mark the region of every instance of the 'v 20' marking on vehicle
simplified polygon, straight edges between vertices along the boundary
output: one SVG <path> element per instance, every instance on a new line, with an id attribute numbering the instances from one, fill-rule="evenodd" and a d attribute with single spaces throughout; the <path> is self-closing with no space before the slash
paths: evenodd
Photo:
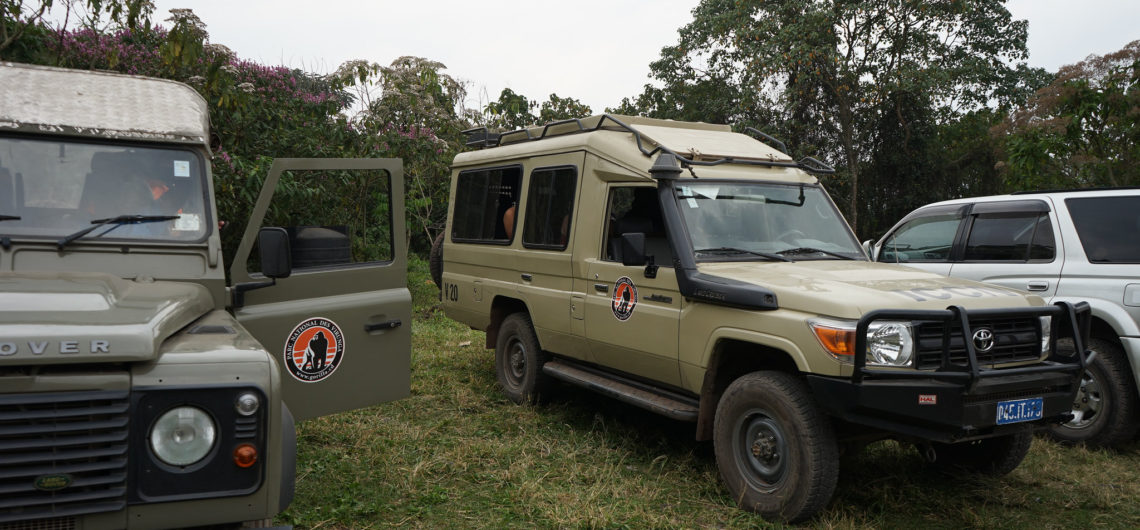
<path id="1" fill-rule="evenodd" d="M 631 317 L 637 304 L 638 297 L 636 288 L 632 280 L 628 277 L 623 276 L 616 281 L 611 301 L 611 308 L 615 317 L 620 321 L 626 321 Z"/>
<path id="2" fill-rule="evenodd" d="M 284 363 L 290 374 L 299 381 L 307 383 L 319 382 L 330 376 L 343 360 L 345 341 L 340 327 L 334 322 L 326 318 L 314 317 L 301 322 L 290 334 L 284 349 Z"/>

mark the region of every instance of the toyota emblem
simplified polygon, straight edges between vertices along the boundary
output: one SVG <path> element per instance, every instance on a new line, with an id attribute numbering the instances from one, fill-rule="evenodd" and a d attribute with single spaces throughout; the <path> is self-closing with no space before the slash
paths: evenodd
<path id="1" fill-rule="evenodd" d="M 974 345 L 979 352 L 986 353 L 993 349 L 995 341 L 993 331 L 987 328 L 980 328 L 974 332 L 972 337 Z"/>

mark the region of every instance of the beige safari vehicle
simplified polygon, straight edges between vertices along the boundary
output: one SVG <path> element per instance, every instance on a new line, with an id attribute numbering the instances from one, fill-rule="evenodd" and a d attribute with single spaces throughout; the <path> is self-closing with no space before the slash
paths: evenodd
<path id="1" fill-rule="evenodd" d="M 815 175 L 833 171 L 814 159 L 792 160 L 776 139 L 734 133 L 727 126 L 605 115 L 502 134 L 470 131 L 476 150 L 459 154 L 454 161 L 447 230 L 433 256 L 446 315 L 486 333 L 486 348 L 494 348 L 497 377 L 508 398 L 519 403 L 536 403 L 559 381 L 581 386 L 680 421 L 693 422 L 696 440 L 712 440 L 721 478 L 741 507 L 774 519 L 798 522 L 824 509 L 836 488 L 840 450 L 888 437 L 914 443 L 931 462 L 1004 475 L 1021 463 L 1036 428 L 1068 419 L 1085 356 L 1083 345 L 1067 357 L 1053 352 L 1057 338 L 1085 328 L 1087 306 L 1047 305 L 1039 298 L 1003 288 L 870 261 Z"/>
<path id="2" fill-rule="evenodd" d="M 402 397 L 409 393 L 410 331 L 410 296 L 405 283 L 405 238 L 391 228 L 403 226 L 400 160 L 277 160 L 267 177 L 226 277 L 211 168 L 206 103 L 191 87 L 166 80 L 0 63 L 0 346 L 0 528 L 117 528 L 226 527 L 252 520 L 261 524 L 288 506 L 293 496 L 296 448 L 294 421 Z M 352 201 L 372 204 L 375 215 L 356 217 L 338 212 L 295 211 L 289 192 L 335 179 L 316 179 L 323 175 L 354 176 Z"/>

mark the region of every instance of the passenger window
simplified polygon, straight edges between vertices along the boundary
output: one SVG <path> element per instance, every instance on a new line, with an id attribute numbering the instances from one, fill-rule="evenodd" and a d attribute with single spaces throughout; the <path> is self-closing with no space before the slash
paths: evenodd
<path id="1" fill-rule="evenodd" d="M 523 243 L 524 247 L 557 250 L 563 250 L 567 247 L 576 185 L 576 169 L 571 167 L 534 170 L 531 174 L 523 228 Z"/>
<path id="2" fill-rule="evenodd" d="M 961 219 L 958 215 L 948 214 L 915 219 L 905 224 L 883 243 L 877 261 L 884 262 L 944 262 L 949 260 L 951 250 Z"/>
<path id="3" fill-rule="evenodd" d="M 1041 215 L 1038 220 L 1030 249 L 1029 260 L 1041 260 L 1050 261 L 1054 259 L 1056 252 L 1056 247 L 1052 224 L 1048 215 Z"/>
<path id="4" fill-rule="evenodd" d="M 521 167 L 513 167 L 473 170 L 460 173 L 457 180 L 452 227 L 452 241 L 472 243 L 509 244 L 513 239 L 516 221 L 522 171 Z"/>
<path id="5" fill-rule="evenodd" d="M 1042 226 L 1039 215 L 1023 216 L 981 215 L 975 218 L 968 237 L 964 257 L 965 261 L 1015 261 L 1024 262 L 1031 258 L 1031 242 L 1035 241 L 1052 244 L 1051 231 L 1047 218 L 1044 224 L 1051 234 L 1047 241 L 1044 235 L 1038 241 L 1035 235 L 1038 227 Z M 1037 255 L 1045 254 L 1049 256 L 1035 259 L 1052 259 L 1052 252 L 1046 248 L 1038 248 Z"/>
<path id="6" fill-rule="evenodd" d="M 1091 263 L 1140 263 L 1140 243 L 1134 235 L 1140 231 L 1140 196 L 1070 198 L 1065 201 L 1084 250 Z"/>
<path id="7" fill-rule="evenodd" d="M 607 244 L 603 252 L 605 260 L 622 262 L 621 235 L 627 233 L 644 233 L 646 240 L 646 256 L 654 256 L 654 263 L 661 265 L 671 265 L 673 255 L 667 237 L 656 189 L 648 187 L 616 187 L 611 189 L 607 211 Z"/>
<path id="8" fill-rule="evenodd" d="M 353 170 L 315 171 L 286 171 L 282 173 L 262 225 L 285 228 L 289 235 L 293 270 L 320 269 L 353 264 L 389 261 L 393 258 L 390 185 L 390 174 L 382 170 Z M 250 272 L 261 271 L 256 247 L 251 253 L 247 267 Z"/>

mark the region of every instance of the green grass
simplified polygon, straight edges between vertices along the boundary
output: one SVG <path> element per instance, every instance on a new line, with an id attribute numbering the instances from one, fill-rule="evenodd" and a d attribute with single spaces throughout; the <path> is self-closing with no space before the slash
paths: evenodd
<path id="1" fill-rule="evenodd" d="M 304 528 L 530 528 L 534 527 L 677 528 L 751 528 L 771 526 L 761 518 L 737 509 L 719 481 L 710 442 L 694 442 L 691 425 L 671 421 L 584 391 L 567 387 L 541 407 L 521 407 L 508 402 L 497 389 L 491 351 L 484 349 L 484 335 L 447 319 L 441 312 L 424 262 L 413 259 L 408 276 L 414 299 L 412 390 L 409 399 L 301 423 L 298 427 L 299 456 L 296 498 L 276 522 Z M 1013 528 L 1140 527 L 1140 445 L 1116 453 L 1065 447 L 1038 438 L 1021 468 L 1000 479 L 942 474 L 927 467 L 912 447 L 885 441 L 843 461 L 838 488 L 830 506 L 806 526 L 820 528 Z"/>

